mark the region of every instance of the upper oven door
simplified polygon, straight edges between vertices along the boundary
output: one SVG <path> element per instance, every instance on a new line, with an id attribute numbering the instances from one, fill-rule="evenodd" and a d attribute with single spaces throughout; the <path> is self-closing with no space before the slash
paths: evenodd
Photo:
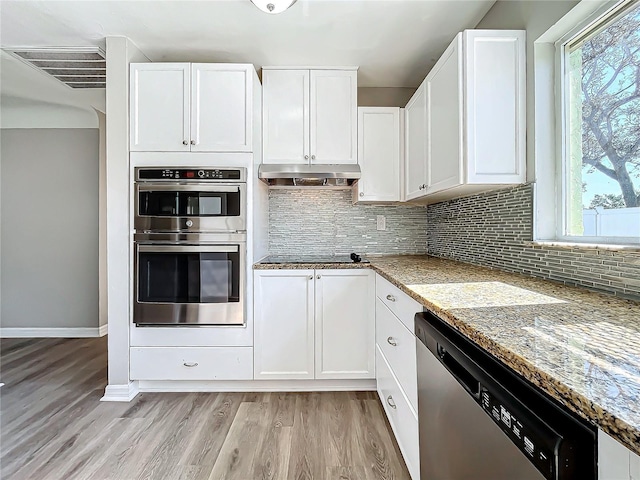
<path id="1" fill-rule="evenodd" d="M 171 184 L 137 183 L 135 191 L 135 214 L 134 227 L 139 232 L 179 232 L 183 231 L 204 232 L 246 232 L 246 183 L 214 184 Z"/>

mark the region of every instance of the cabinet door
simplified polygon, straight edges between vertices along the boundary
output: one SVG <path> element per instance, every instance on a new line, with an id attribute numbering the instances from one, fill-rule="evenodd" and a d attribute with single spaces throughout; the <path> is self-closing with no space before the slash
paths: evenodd
<path id="1" fill-rule="evenodd" d="M 405 184 L 406 200 L 414 199 L 422 196 L 426 194 L 425 187 L 428 183 L 426 156 L 427 133 L 426 114 L 427 105 L 426 88 L 426 79 L 416 91 L 405 108 Z"/>
<path id="2" fill-rule="evenodd" d="M 476 30 L 464 32 L 465 64 L 465 102 L 467 182 L 471 184 L 517 184 L 526 182 L 526 150 L 525 146 L 526 126 L 525 105 L 526 101 L 525 66 L 525 31 L 514 31 Z"/>
<path id="3" fill-rule="evenodd" d="M 362 175 L 358 182 L 358 201 L 384 201 L 397 202 L 401 200 L 400 145 L 400 109 L 393 107 L 359 107 L 358 112 L 358 163 L 361 168 Z"/>
<path id="4" fill-rule="evenodd" d="M 256 379 L 314 379 L 314 283 L 313 270 L 254 271 L 254 375 Z"/>
<path id="5" fill-rule="evenodd" d="M 250 152 L 252 147 L 251 143 L 252 131 L 252 67 L 247 65 L 225 64 L 191 64 L 191 151 L 222 152 Z"/>
<path id="6" fill-rule="evenodd" d="M 429 182 L 427 192 L 432 193 L 459 185 L 463 182 L 462 125 L 462 54 L 461 35 L 458 35 L 454 41 L 440 58 L 427 77 L 426 81 L 427 97 L 427 161 Z"/>
<path id="7" fill-rule="evenodd" d="M 315 379 L 359 379 L 375 377 L 375 289 L 373 272 L 364 270 L 316 270 L 315 364 Z"/>
<path id="8" fill-rule="evenodd" d="M 263 163 L 278 164 L 308 164 L 309 158 L 309 70 L 263 70 Z"/>
<path id="9" fill-rule="evenodd" d="M 157 151 L 170 152 L 190 150 L 189 108 L 190 100 L 190 63 L 145 63 L 141 64 L 131 64 L 130 79 L 130 151 Z"/>
<path id="10" fill-rule="evenodd" d="M 631 468 L 632 452 L 617 441 L 602 431 L 598 429 L 598 478 L 604 480 L 627 480 L 631 478 Z"/>
<path id="11" fill-rule="evenodd" d="M 357 164 L 357 71 L 341 70 L 312 70 L 310 74 L 310 110 L 311 114 L 310 129 L 311 164 Z"/>

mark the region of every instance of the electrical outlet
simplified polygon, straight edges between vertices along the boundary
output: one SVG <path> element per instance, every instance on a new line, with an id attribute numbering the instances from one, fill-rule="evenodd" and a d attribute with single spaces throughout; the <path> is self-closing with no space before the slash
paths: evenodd
<path id="1" fill-rule="evenodd" d="M 382 231 L 386 230 L 386 219 L 384 215 L 377 215 L 377 229 L 378 231 Z"/>

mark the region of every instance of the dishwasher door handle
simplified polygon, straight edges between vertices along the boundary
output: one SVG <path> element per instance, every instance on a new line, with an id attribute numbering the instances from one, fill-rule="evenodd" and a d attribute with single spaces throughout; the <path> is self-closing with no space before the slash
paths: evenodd
<path id="1" fill-rule="evenodd" d="M 437 345 L 438 358 L 447 369 L 455 378 L 471 395 L 477 399 L 480 397 L 481 385 L 480 381 L 450 354 L 446 350 L 439 342 Z"/>

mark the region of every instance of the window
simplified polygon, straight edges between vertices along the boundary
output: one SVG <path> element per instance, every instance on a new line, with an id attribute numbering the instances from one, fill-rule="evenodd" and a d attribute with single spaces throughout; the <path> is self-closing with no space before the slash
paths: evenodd
<path id="1" fill-rule="evenodd" d="M 561 160 L 559 198 L 558 238 L 566 240 L 600 243 L 640 243 L 640 2 L 624 2 L 570 38 L 561 40 L 557 46 L 560 59 L 561 105 L 562 131 L 560 156 Z"/>

